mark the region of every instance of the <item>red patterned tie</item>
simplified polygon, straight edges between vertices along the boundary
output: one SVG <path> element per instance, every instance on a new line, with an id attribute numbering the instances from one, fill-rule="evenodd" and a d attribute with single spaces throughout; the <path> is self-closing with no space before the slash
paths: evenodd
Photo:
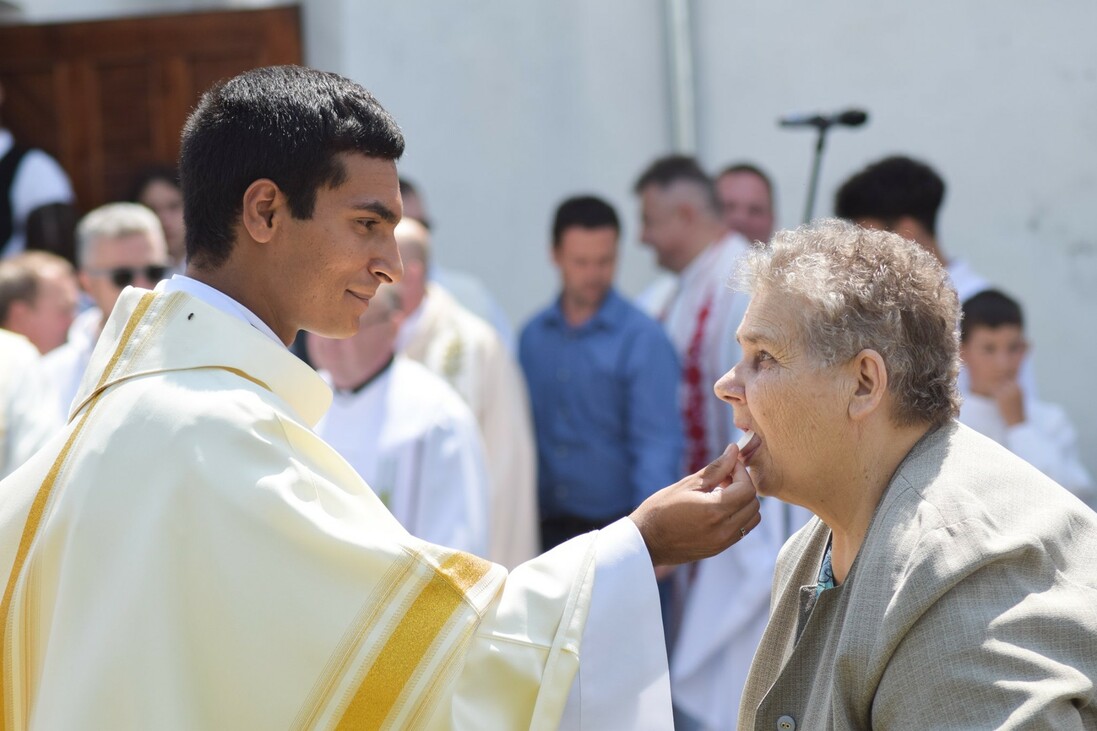
<path id="1" fill-rule="evenodd" d="M 697 314 L 694 331 L 685 355 L 683 366 L 683 376 L 685 384 L 685 401 L 683 405 L 683 421 L 686 439 L 686 459 L 687 471 L 691 473 L 699 471 L 709 463 L 706 440 L 705 400 L 706 392 L 701 366 L 703 351 L 705 326 L 710 313 L 713 298 L 711 292 L 706 297 Z"/>

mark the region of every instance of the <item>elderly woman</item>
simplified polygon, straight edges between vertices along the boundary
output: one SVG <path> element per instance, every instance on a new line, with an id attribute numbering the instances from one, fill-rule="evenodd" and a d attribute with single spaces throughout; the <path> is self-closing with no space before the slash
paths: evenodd
<path id="1" fill-rule="evenodd" d="M 733 406 L 737 426 L 756 435 L 740 452 L 760 493 L 804 506 L 818 516 L 788 542 L 777 563 L 769 623 L 751 668 L 740 709 L 739 728 L 785 731 L 832 728 L 1097 728 L 1097 516 L 1068 492 L 995 443 L 957 423 L 958 302 L 944 270 L 924 250 L 894 234 L 827 220 L 813 227 L 779 233 L 770 247 L 752 252 L 742 278 L 754 297 L 738 331 L 744 357 L 716 386 L 717 394 Z"/>

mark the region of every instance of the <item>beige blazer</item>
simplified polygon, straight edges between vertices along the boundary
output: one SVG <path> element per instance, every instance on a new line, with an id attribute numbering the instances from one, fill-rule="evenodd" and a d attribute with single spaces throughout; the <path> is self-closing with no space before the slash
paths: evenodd
<path id="1" fill-rule="evenodd" d="M 739 728 L 790 731 L 797 729 L 999 729 L 1004 728 L 1097 729 L 1097 515 L 1064 489 L 992 441 L 954 421 L 922 438 L 903 461 L 881 498 L 860 551 L 844 583 L 815 598 L 815 583 L 831 530 L 816 517 L 789 541 L 778 558 L 770 619 L 748 677 L 740 709 Z"/>

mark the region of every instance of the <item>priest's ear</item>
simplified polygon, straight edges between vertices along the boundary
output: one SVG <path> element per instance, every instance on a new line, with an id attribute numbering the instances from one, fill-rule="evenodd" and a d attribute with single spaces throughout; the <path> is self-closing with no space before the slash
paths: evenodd
<path id="1" fill-rule="evenodd" d="M 288 199 L 275 182 L 265 177 L 252 182 L 245 191 L 242 203 L 242 223 L 251 238 L 258 243 L 267 243 L 272 241 L 283 216 L 289 216 Z"/>

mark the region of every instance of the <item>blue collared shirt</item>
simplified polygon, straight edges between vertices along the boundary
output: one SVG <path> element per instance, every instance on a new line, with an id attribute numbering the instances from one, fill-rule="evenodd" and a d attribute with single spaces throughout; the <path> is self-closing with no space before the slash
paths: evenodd
<path id="1" fill-rule="evenodd" d="M 683 438 L 677 392 L 681 368 L 673 347 L 659 324 L 611 290 L 595 315 L 577 328 L 567 324 L 558 301 L 533 317 L 520 334 L 519 359 L 530 389 L 538 451 L 538 483 L 541 519 L 567 515 L 596 520 L 627 514 L 652 493 L 678 480 Z"/>

